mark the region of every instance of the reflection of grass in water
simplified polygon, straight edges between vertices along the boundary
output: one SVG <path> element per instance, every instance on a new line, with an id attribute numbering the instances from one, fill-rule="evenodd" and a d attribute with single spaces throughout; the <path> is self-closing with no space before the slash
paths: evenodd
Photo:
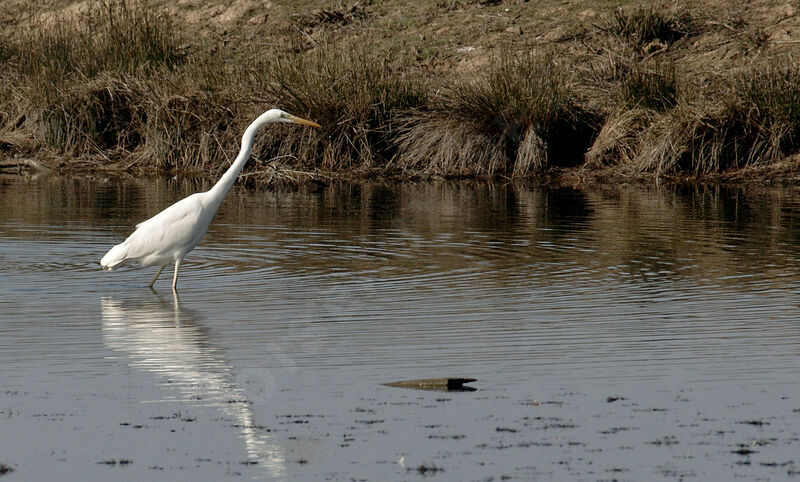
<path id="1" fill-rule="evenodd" d="M 791 254 L 799 232 L 792 214 L 798 192 L 788 188 L 727 188 L 706 186 L 652 189 L 636 186 L 551 191 L 512 184 L 468 182 L 447 182 L 404 186 L 333 184 L 322 193 L 310 194 L 290 189 L 256 192 L 234 188 L 220 210 L 218 219 L 204 244 L 220 246 L 213 254 L 213 263 L 234 263 L 243 256 L 250 269 L 278 267 L 290 273 L 326 273 L 335 268 L 387 277 L 428 273 L 434 264 L 444 273 L 465 269 L 465 255 L 486 266 L 484 277 L 498 283 L 510 283 L 503 273 L 545 261 L 599 267 L 628 266 L 634 259 L 642 274 L 663 272 L 662 280 L 677 276 L 720 277 L 752 268 L 762 272 L 764 261 Z M 108 238 L 122 239 L 130 221 L 145 218 L 177 197 L 202 187 L 194 184 L 163 180 L 105 185 L 102 191 L 107 203 L 94 202 L 97 190 L 94 180 L 75 180 L 51 177 L 47 184 L 7 183 L 2 198 L 15 200 L 15 210 L 0 209 L 0 221 L 15 218 L 29 224 L 51 225 L 54 219 L 77 219 L 96 226 L 120 226 L 109 230 Z M 305 243 L 331 242 L 324 256 L 304 256 Z M 37 238 L 37 232 L 15 231 L 12 223 L 0 223 L 2 230 L 16 237 Z M 783 261 L 771 269 L 775 272 L 792 268 Z M 378 211 L 375 206 L 387 202 L 392 208 Z M 760 254 L 742 257 L 741 251 Z M 570 246 L 590 249 L 559 249 Z"/>

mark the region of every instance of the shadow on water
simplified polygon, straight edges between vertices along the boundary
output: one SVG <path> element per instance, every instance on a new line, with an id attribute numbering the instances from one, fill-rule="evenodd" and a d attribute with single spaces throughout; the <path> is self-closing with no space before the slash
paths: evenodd
<path id="1" fill-rule="evenodd" d="M 286 460 L 283 448 L 273 442 L 263 426 L 256 424 L 252 407 L 254 402 L 268 399 L 275 387 L 269 368 L 242 370 L 237 375 L 223 353 L 214 346 L 208 329 L 203 325 L 201 313 L 183 306 L 176 295 L 171 302 L 154 293 L 151 298 L 118 299 L 114 297 L 103 297 L 101 301 L 102 325 L 102 339 L 105 346 L 126 356 L 131 367 L 148 372 L 163 380 L 164 389 L 178 388 L 181 403 L 214 408 L 233 421 L 246 445 L 246 452 L 250 459 L 265 469 L 264 477 L 277 478 L 284 476 Z"/>

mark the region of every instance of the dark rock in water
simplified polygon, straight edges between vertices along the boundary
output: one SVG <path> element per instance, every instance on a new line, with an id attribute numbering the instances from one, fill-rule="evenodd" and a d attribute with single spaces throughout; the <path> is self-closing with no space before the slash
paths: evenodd
<path id="1" fill-rule="evenodd" d="M 474 378 L 436 378 L 432 379 L 424 379 L 401 381 L 387 383 L 384 385 L 395 387 L 416 389 L 425 390 L 454 391 L 475 391 L 475 388 L 463 385 L 476 381 Z"/>

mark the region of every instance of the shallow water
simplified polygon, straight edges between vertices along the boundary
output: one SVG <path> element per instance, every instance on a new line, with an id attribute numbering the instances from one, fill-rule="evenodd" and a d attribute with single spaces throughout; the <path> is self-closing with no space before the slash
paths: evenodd
<path id="1" fill-rule="evenodd" d="M 800 264 L 800 191 L 786 188 L 647 188 L 636 186 L 560 189 L 479 183 L 334 185 L 319 194 L 302 190 L 250 191 L 237 186 L 229 195 L 203 243 L 188 256 L 181 272 L 179 300 L 173 298 L 167 269 L 152 292 L 146 287 L 155 269 L 102 272 L 97 263 L 108 248 L 125 238 L 134 224 L 206 184 L 171 180 L 115 181 L 4 176 L 0 178 L 0 456 L 8 480 L 403 480 L 430 477 L 442 480 L 525 480 L 782 479 L 800 476 Z M 475 377 L 474 392 L 419 391 L 383 386 L 384 382 L 444 376 Z"/>

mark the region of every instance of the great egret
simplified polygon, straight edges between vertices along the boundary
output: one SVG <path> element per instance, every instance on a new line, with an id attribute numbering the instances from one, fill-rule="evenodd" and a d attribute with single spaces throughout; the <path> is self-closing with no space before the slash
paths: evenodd
<path id="1" fill-rule="evenodd" d="M 255 134 L 260 128 L 269 123 L 292 123 L 320 127 L 317 123 L 292 115 L 279 109 L 270 109 L 258 117 L 244 132 L 240 151 L 234 162 L 214 186 L 208 191 L 193 194 L 179 201 L 147 220 L 136 225 L 136 230 L 123 242 L 110 249 L 100 262 L 104 269 L 109 270 L 131 263 L 135 263 L 141 266 L 160 266 L 149 286 L 151 288 L 167 264 L 175 262 L 172 289 L 177 292 L 177 281 L 180 264 L 187 253 L 197 246 L 205 234 L 223 199 L 230 189 L 249 158 Z"/>

